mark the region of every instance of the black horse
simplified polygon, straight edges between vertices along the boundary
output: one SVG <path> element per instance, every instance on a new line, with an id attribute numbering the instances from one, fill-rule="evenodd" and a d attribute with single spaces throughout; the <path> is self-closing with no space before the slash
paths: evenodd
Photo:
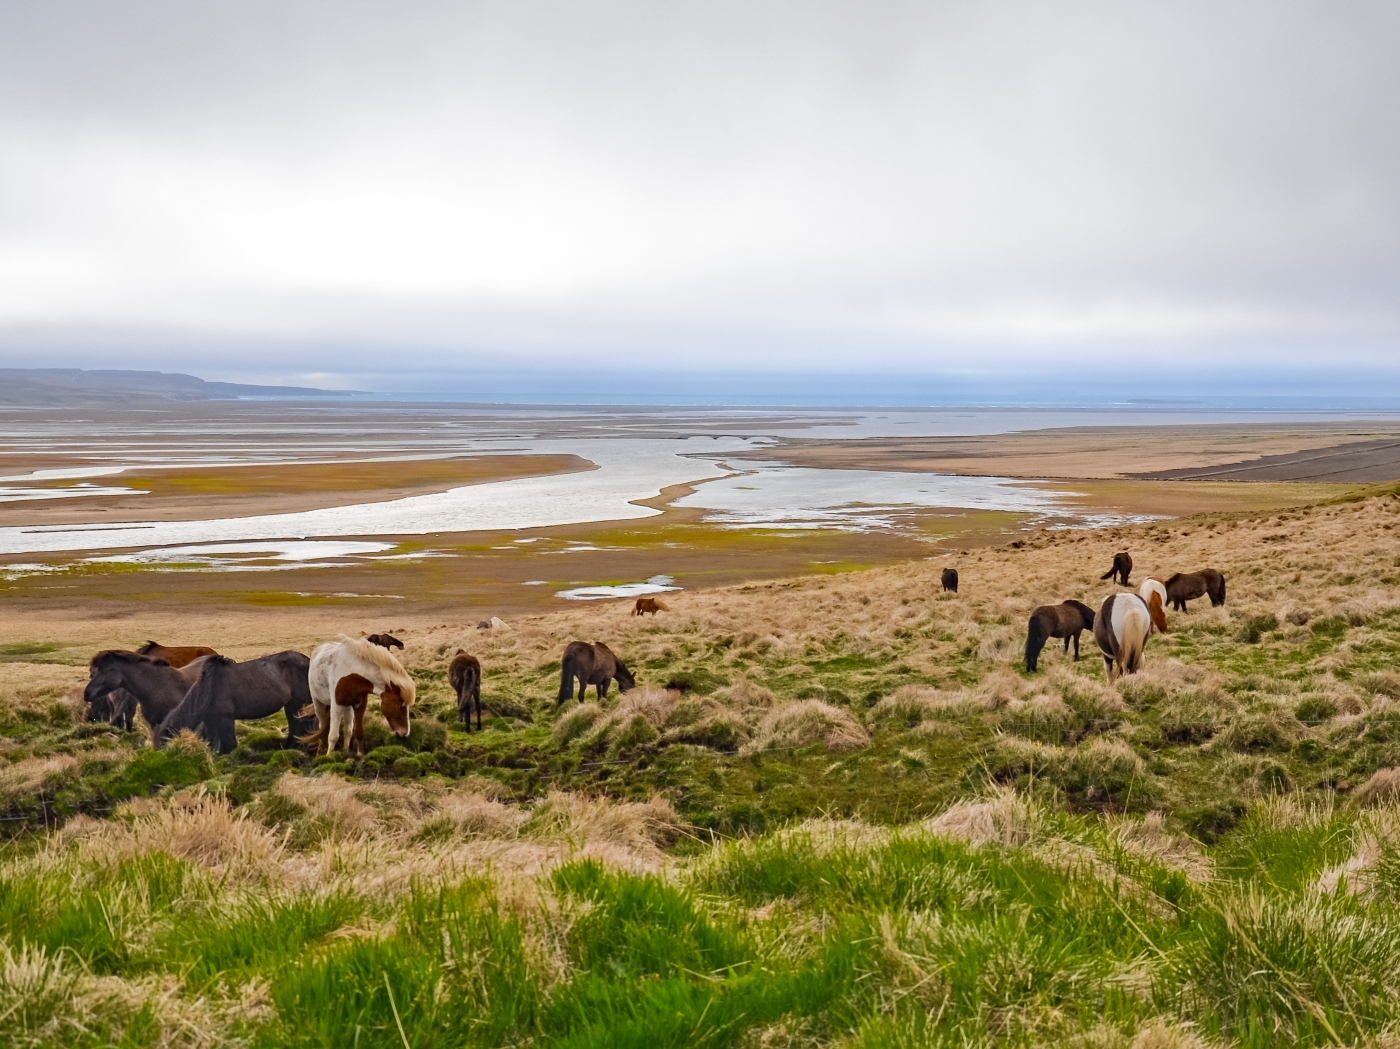
<path id="1" fill-rule="evenodd" d="M 943 568 L 941 575 L 941 583 L 943 592 L 958 593 L 958 573 L 956 569 L 950 568 Z"/>
<path id="2" fill-rule="evenodd" d="M 126 731 L 132 730 L 134 726 L 134 717 L 137 707 L 136 698 L 126 690 L 118 688 L 104 695 L 97 696 L 88 703 L 85 713 L 85 721 L 93 723 L 100 722 L 111 724 Z"/>
<path id="3" fill-rule="evenodd" d="M 1078 662 L 1080 635 L 1083 630 L 1093 630 L 1095 621 L 1095 611 L 1082 603 L 1071 599 L 1056 606 L 1040 606 L 1030 615 L 1025 653 L 1025 666 L 1028 673 L 1037 671 L 1039 654 L 1049 638 L 1063 638 L 1066 653 L 1072 640 L 1074 647 L 1074 660 Z"/>
<path id="4" fill-rule="evenodd" d="M 108 650 L 96 654 L 89 663 L 90 679 L 84 691 L 84 700 L 88 705 L 87 720 L 92 721 L 114 718 L 117 696 L 129 696 L 153 730 L 181 703 L 190 688 L 200 676 L 206 660 L 199 659 L 181 668 L 175 668 L 164 659 L 121 650 Z M 123 712 L 123 719 L 129 728 L 134 714 Z"/>
<path id="5" fill-rule="evenodd" d="M 458 713 L 467 731 L 471 732 L 471 707 L 475 705 L 478 732 L 482 729 L 481 714 L 481 685 L 482 669 L 479 660 L 462 649 L 458 649 L 449 667 L 448 677 L 450 686 L 457 696 Z"/>
<path id="6" fill-rule="evenodd" d="M 401 650 L 405 650 L 403 642 L 392 635 L 385 633 L 376 633 L 366 636 L 364 640 L 372 644 L 391 650 L 396 647 Z"/>
<path id="7" fill-rule="evenodd" d="M 240 663 L 223 656 L 208 657 L 198 681 L 181 702 L 160 724 L 155 735 L 155 745 L 159 748 L 184 729 L 195 731 L 218 753 L 228 753 L 237 747 L 235 721 L 261 719 L 282 710 L 288 721 L 287 746 L 295 746 L 300 738 L 316 733 L 319 724 L 313 714 L 308 678 L 310 659 L 303 654 L 289 650 Z"/>
<path id="8" fill-rule="evenodd" d="M 1112 568 L 1099 579 L 1104 580 L 1116 579 L 1122 586 L 1126 587 L 1130 585 L 1129 580 L 1133 562 L 1129 553 L 1125 551 L 1114 555 Z"/>
<path id="9" fill-rule="evenodd" d="M 602 643 L 587 643 L 575 641 L 567 646 L 562 659 L 560 688 L 557 699 L 558 705 L 573 697 L 574 681 L 577 677 L 580 686 L 579 703 L 583 702 L 587 687 L 594 684 L 600 701 L 605 698 L 612 680 L 617 679 L 620 692 L 625 692 L 636 686 L 634 677 L 621 661 Z"/>

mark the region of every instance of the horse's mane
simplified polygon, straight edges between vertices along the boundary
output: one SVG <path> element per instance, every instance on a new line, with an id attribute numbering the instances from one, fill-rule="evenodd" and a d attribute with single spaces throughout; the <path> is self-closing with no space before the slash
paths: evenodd
<path id="1" fill-rule="evenodd" d="M 101 651 L 95 654 L 90 661 L 89 667 L 94 666 L 100 658 L 109 657 L 118 661 L 128 663 L 144 662 L 159 666 L 171 666 L 166 660 L 160 657 L 154 657 L 137 652 L 115 649 Z"/>
<path id="2" fill-rule="evenodd" d="M 403 696 L 405 703 L 410 705 L 415 701 L 416 687 L 412 678 L 390 651 L 366 641 L 341 634 L 338 640 L 359 658 L 377 669 L 387 684 L 396 685 Z"/>
<path id="3" fill-rule="evenodd" d="M 1164 581 L 1164 586 L 1170 587 L 1174 583 L 1188 575 L 1188 573 L 1177 572 Z"/>

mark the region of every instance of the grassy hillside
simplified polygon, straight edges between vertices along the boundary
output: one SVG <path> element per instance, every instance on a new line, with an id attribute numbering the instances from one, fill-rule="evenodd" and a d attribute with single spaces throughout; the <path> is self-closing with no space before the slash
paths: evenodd
<path id="1" fill-rule="evenodd" d="M 153 753 L 140 736 L 75 722 L 73 690 L 86 676 L 63 649 L 17 641 L 1 648 L 0 811 L 12 838 L 0 861 L 0 1045 L 740 1045 L 767 1046 L 1377 1044 L 1400 1020 L 1400 599 L 1400 498 L 1386 491 L 1364 500 L 1259 517 L 1190 519 L 1088 533 L 1042 533 L 1010 547 L 844 575 L 675 595 L 672 613 L 637 621 L 619 606 L 574 608 L 487 633 L 450 623 L 406 637 L 422 698 L 408 746 L 391 743 L 376 717 L 365 759 L 310 758 L 277 748 L 275 723 L 247 725 L 237 752 L 214 760 L 193 740 Z M 1018 668 L 1027 614 L 1038 604 L 1075 597 L 1097 607 L 1113 552 L 1131 549 L 1139 577 L 1213 565 L 1230 579 L 1226 608 L 1199 603 L 1148 644 L 1146 672 L 1110 688 L 1091 638 L 1078 665 L 1053 648 L 1034 677 Z M 642 687 L 619 700 L 555 708 L 559 651 L 569 639 L 606 640 L 635 670 Z M 446 661 L 460 644 L 486 663 L 487 732 L 461 733 L 445 682 Z M 951 562 L 961 571 L 962 594 L 940 594 L 936 577 Z"/>

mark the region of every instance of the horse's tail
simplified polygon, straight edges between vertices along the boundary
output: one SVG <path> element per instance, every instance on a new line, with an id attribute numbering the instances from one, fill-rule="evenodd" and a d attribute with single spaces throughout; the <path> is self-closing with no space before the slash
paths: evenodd
<path id="1" fill-rule="evenodd" d="M 1124 615 L 1122 622 L 1122 636 L 1119 640 L 1119 648 L 1118 661 L 1123 673 L 1132 674 L 1137 672 L 1142 666 L 1146 641 L 1150 630 L 1150 617 L 1137 614 Z"/>
<path id="2" fill-rule="evenodd" d="M 1028 633 L 1025 650 L 1025 665 L 1027 672 L 1034 673 L 1038 666 L 1038 657 L 1046 642 L 1048 635 L 1039 615 L 1032 615 L 1029 620 L 1028 627 Z"/>
<path id="3" fill-rule="evenodd" d="M 1214 588 L 1210 595 L 1213 607 L 1219 607 L 1224 605 L 1226 601 L 1226 582 L 1223 574 L 1217 574 L 1218 586 Z"/>
<path id="4" fill-rule="evenodd" d="M 479 666 L 469 663 L 464 668 L 458 691 L 458 700 L 459 712 L 464 704 L 474 697 L 479 701 L 481 675 Z"/>
<path id="5" fill-rule="evenodd" d="M 1118 565 L 1116 561 L 1115 562 L 1108 572 L 1099 577 L 1102 582 L 1110 579 L 1116 577 L 1118 570 Z"/>
<path id="6" fill-rule="evenodd" d="M 561 665 L 561 683 L 556 703 L 561 704 L 573 698 L 574 677 L 576 676 L 575 659 L 572 653 L 565 653 Z"/>

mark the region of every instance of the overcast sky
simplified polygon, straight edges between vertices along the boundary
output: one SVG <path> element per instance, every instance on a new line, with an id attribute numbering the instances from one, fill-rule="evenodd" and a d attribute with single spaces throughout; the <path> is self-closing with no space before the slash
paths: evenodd
<path id="1" fill-rule="evenodd" d="M 0 363 L 156 367 L 218 377 L 435 387 L 484 367 L 987 375 L 1100 370 L 1183 376 L 1346 373 L 1365 386 L 1400 365 L 1400 4 L 1376 3 L 801 3 L 250 3 L 9 2 L 0 3 Z"/>

